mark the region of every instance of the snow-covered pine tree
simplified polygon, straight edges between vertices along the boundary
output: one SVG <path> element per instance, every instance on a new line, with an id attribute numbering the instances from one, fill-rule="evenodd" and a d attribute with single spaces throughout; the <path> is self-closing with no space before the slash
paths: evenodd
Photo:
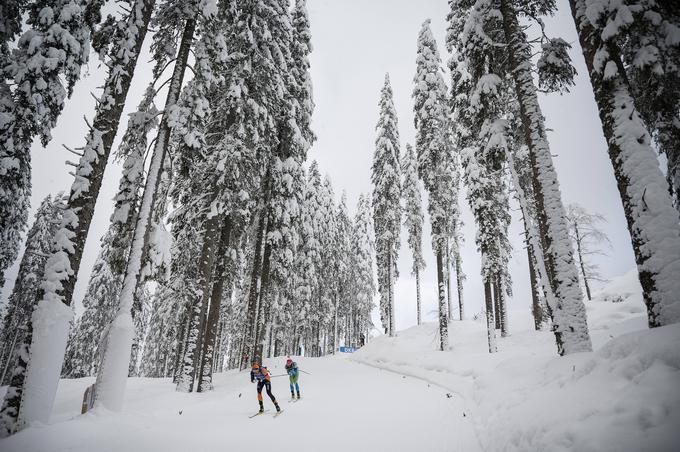
<path id="1" fill-rule="evenodd" d="M 313 354 L 318 352 L 312 343 L 313 329 L 319 315 L 318 311 L 313 307 L 315 302 L 318 298 L 321 274 L 321 244 L 319 238 L 320 227 L 316 213 L 320 210 L 321 205 L 319 195 L 321 187 L 321 179 L 316 161 L 312 161 L 308 170 L 304 191 L 304 202 L 302 203 L 301 216 L 300 248 L 296 256 L 296 295 L 300 302 L 300 310 L 298 314 L 303 320 L 304 329 L 302 333 L 305 349 Z"/>
<path id="2" fill-rule="evenodd" d="M 127 377 L 130 352 L 133 342 L 132 309 L 145 255 L 148 249 L 150 227 L 162 172 L 174 119 L 172 113 L 176 111 L 185 72 L 197 25 L 212 19 L 216 10 L 215 4 L 210 0 L 192 1 L 168 0 L 160 13 L 159 26 L 163 28 L 155 35 L 155 53 L 160 55 L 159 60 L 167 58 L 167 48 L 175 40 L 161 41 L 170 36 L 180 37 L 168 90 L 164 112 L 159 127 L 141 201 L 125 275 L 121 291 L 119 309 L 109 331 L 101 368 L 97 378 L 98 389 L 95 404 L 116 411 L 121 410 Z"/>
<path id="3" fill-rule="evenodd" d="M 614 42 L 620 47 L 621 59 L 636 107 L 659 151 L 666 155 L 666 177 L 669 183 L 676 209 L 680 210 L 680 123 L 677 106 L 680 102 L 680 42 L 677 31 L 680 24 L 680 12 L 674 3 L 661 0 L 630 0 L 620 7 L 609 6 L 609 11 L 602 12 L 602 16 L 609 16 L 608 20 L 616 20 L 617 26 L 615 36 L 609 36 L 607 41 Z M 621 21 L 615 19 L 620 10 Z"/>
<path id="4" fill-rule="evenodd" d="M 374 259 L 375 253 L 374 228 L 372 222 L 372 203 L 369 197 L 360 194 L 354 219 L 353 250 L 354 261 L 353 268 L 354 275 L 352 280 L 356 283 L 353 325 L 353 338 L 349 343 L 360 345 L 362 336 L 366 341 L 373 326 L 371 319 L 371 313 L 373 309 L 373 300 L 377 289 L 374 273 Z"/>
<path id="5" fill-rule="evenodd" d="M 339 348 L 339 338 L 343 336 L 341 328 L 343 323 L 346 330 L 349 330 L 349 322 L 341 322 L 342 319 L 347 319 L 355 302 L 351 298 L 351 287 L 352 283 L 351 272 L 352 265 L 351 260 L 352 245 L 351 241 L 352 227 L 352 223 L 348 211 L 345 191 L 343 191 L 340 202 L 336 210 L 335 265 L 336 297 L 334 310 L 333 341 L 333 353 L 337 352 Z M 347 338 L 347 334 L 343 335 Z"/>
<path id="6" fill-rule="evenodd" d="M 139 193 L 143 184 L 144 161 L 146 156 L 148 133 L 157 126 L 157 112 L 153 104 L 154 88 L 148 87 L 136 111 L 130 115 L 127 128 L 116 154 L 118 158 L 124 158 L 122 175 L 119 184 L 118 192 L 114 199 L 114 209 L 108 230 L 102 239 L 102 247 L 93 268 L 83 302 L 85 310 L 72 329 L 69 339 L 62 371 L 63 376 L 74 378 L 95 375 L 100 358 L 100 345 L 117 309 L 119 295 L 129 251 L 129 247 L 138 210 Z"/>
<path id="7" fill-rule="evenodd" d="M 87 63 L 90 51 L 90 40 L 91 30 L 100 20 L 101 0 L 38 0 L 28 3 L 12 1 L 3 3 L 2 22 L 10 26 L 2 32 L 2 74 L 0 138 L 0 241 L 4 244 L 0 250 L 0 287 L 4 281 L 3 273 L 17 257 L 21 234 L 26 227 L 31 189 L 30 150 L 33 139 L 39 135 L 43 147 L 51 140 L 51 132 L 63 108 L 65 99 L 70 95 L 76 82 L 79 78 L 82 66 Z M 8 41 L 20 32 L 21 14 L 25 8 L 27 14 L 26 21 L 28 29 L 23 32 L 10 56 L 7 45 Z"/>
<path id="8" fill-rule="evenodd" d="M 551 300 L 550 304 L 554 304 L 554 295 L 549 284 L 538 236 L 537 228 L 535 224 L 535 201 L 531 181 L 531 175 L 528 151 L 527 147 L 522 144 L 521 134 L 511 133 L 513 143 L 507 153 L 508 161 L 508 168 L 511 175 L 514 190 L 521 212 L 527 251 L 528 265 L 532 298 L 532 313 L 536 330 L 541 330 L 549 318 L 547 299 Z M 517 130 L 519 118 L 512 116 L 510 120 L 510 130 Z"/>
<path id="9" fill-rule="evenodd" d="M 321 314 L 318 327 L 319 339 L 323 340 L 322 355 L 328 354 L 329 350 L 327 346 L 332 332 L 333 318 L 338 301 L 339 283 L 339 260 L 337 242 L 339 235 L 334 191 L 330 180 L 327 175 L 323 181 L 321 192 L 321 208 L 317 213 L 320 226 L 319 237 L 321 248 L 320 286 L 321 292 L 318 302 L 318 308 Z"/>
<path id="10" fill-rule="evenodd" d="M 4 272 L 11 264 L 17 256 L 21 233 L 25 226 L 28 209 L 28 196 L 23 192 L 28 188 L 30 191 L 30 175 L 27 171 L 26 161 L 27 153 L 23 152 L 19 155 L 20 159 L 15 159 L 15 150 L 11 130 L 14 126 L 16 119 L 14 113 L 15 105 L 11 85 L 10 75 L 5 69 L 9 67 L 12 58 L 10 44 L 22 32 L 22 16 L 28 4 L 25 0 L 8 0 L 0 4 L 0 69 L 0 116 L 0 188 L 2 192 L 3 213 L 0 222 L 0 238 L 5 245 L 0 253 L 0 287 L 5 286 Z M 19 218 L 21 222 L 12 225 L 4 223 L 10 218 Z M 16 196 L 24 196 L 23 202 Z"/>
<path id="11" fill-rule="evenodd" d="M 413 92 L 416 134 L 416 141 L 415 145 L 418 159 L 418 172 L 428 193 L 428 209 L 431 225 L 431 241 L 437 264 L 437 277 L 440 343 L 440 349 L 445 350 L 448 346 L 448 318 L 446 302 L 447 245 L 453 231 L 454 217 L 451 208 L 458 203 L 454 198 L 453 149 L 451 142 L 447 88 L 443 78 L 443 72 L 436 42 L 430 28 L 429 18 L 423 24 L 419 33 Z"/>
<path id="12" fill-rule="evenodd" d="M 419 179 L 417 169 L 417 159 L 412 146 L 407 144 L 402 166 L 403 182 L 402 190 L 404 201 L 404 207 L 405 225 L 408 232 L 408 244 L 413 256 L 412 270 L 412 274 L 416 279 L 416 295 L 417 317 L 417 324 L 421 325 L 421 310 L 420 273 L 425 267 L 425 262 L 422 253 L 422 233 L 424 217 L 423 214 Z"/>
<path id="13" fill-rule="evenodd" d="M 24 386 L 29 347 L 32 339 L 33 329 L 32 313 L 35 307 L 48 254 L 52 244 L 52 240 L 60 222 L 64 206 L 62 196 L 57 194 L 54 198 L 47 196 L 41 203 L 36 213 L 35 220 L 28 233 L 26 245 L 12 293 L 8 300 L 8 304 L 0 332 L 0 373 L 1 371 L 0 384 L 9 385 L 0 410 L 0 437 L 4 437 L 17 431 L 23 427 L 20 415 L 21 397 Z"/>
<path id="14" fill-rule="evenodd" d="M 373 219 L 375 231 L 376 263 L 378 271 L 378 285 L 380 296 L 380 307 L 381 319 L 385 332 L 390 336 L 395 336 L 393 290 L 394 282 L 398 276 L 397 267 L 398 252 L 400 247 L 401 207 L 400 147 L 397 116 L 394 106 L 392 90 L 388 74 L 386 74 L 379 103 L 380 112 L 376 129 L 377 133 L 371 178 L 373 186 Z"/>
<path id="15" fill-rule="evenodd" d="M 605 281 L 599 272 L 599 267 L 594 263 L 586 260 L 587 257 L 599 254 L 603 254 L 602 250 L 599 248 L 600 244 L 611 245 L 608 236 L 599 228 L 599 224 L 607 221 L 601 214 L 588 212 L 585 208 L 578 204 L 570 204 L 567 208 L 567 218 L 569 222 L 570 230 L 570 236 L 577 252 L 579 268 L 589 302 L 592 298 L 591 291 L 591 285 L 593 281 Z"/>
<path id="16" fill-rule="evenodd" d="M 528 148 L 533 174 L 533 186 L 537 209 L 537 218 L 550 282 L 558 302 L 551 310 L 558 351 L 559 355 L 592 350 L 582 294 L 578 282 L 578 275 L 569 240 L 565 209 L 562 203 L 556 173 L 553 165 L 543 119 L 532 74 L 531 50 L 525 32 L 520 26 L 518 16 L 522 15 L 531 18 L 539 14 L 548 14 L 555 10 L 554 3 L 522 1 L 515 5 L 510 0 L 501 0 L 488 11 L 499 11 L 502 17 L 503 42 L 507 43 L 507 72 L 512 76 L 524 132 L 524 141 Z"/>
<path id="17" fill-rule="evenodd" d="M 53 250 L 47 262 L 42 288 L 44 292 L 38 305 L 38 310 L 49 328 L 33 338 L 35 343 L 31 344 L 30 359 L 41 363 L 40 376 L 33 378 L 34 372 L 29 364 L 27 371 L 27 390 L 22 401 L 29 406 L 21 411 L 27 420 L 46 420 L 51 407 L 61 365 L 58 361 L 62 358 L 66 346 L 70 304 L 86 238 L 111 145 L 116 132 L 137 58 L 151 13 L 152 4 L 141 3 L 133 6 L 126 17 L 116 24 L 107 62 L 110 69 L 97 109 L 76 173 L 60 228 L 57 232 Z M 85 24 L 91 24 L 99 15 L 98 9 L 102 2 L 90 2 L 84 9 Z M 67 78 L 71 87 L 77 78 L 75 73 Z M 54 358 L 48 360 L 40 353 L 45 353 Z M 80 32 L 89 37 L 89 30 Z M 81 51 L 89 53 L 89 47 Z M 106 34 L 112 30 L 102 30 Z M 51 364 L 43 366 L 43 362 Z"/>
<path id="18" fill-rule="evenodd" d="M 587 0 L 570 0 L 570 5 L 589 75 L 614 171 L 630 233 L 644 299 L 647 309 L 649 327 L 656 327 L 680 321 L 680 303 L 677 295 L 680 291 L 680 279 L 676 277 L 680 272 L 680 224 L 677 211 L 673 207 L 668 185 L 659 167 L 657 157 L 651 145 L 651 137 L 636 107 L 633 89 L 628 81 L 619 40 L 626 40 L 629 35 L 628 26 L 633 18 L 630 7 L 623 3 L 614 3 L 595 8 Z M 648 19 L 661 21 L 665 18 L 651 13 Z M 651 64 L 657 59 L 652 55 Z M 642 56 L 651 53 L 642 51 Z"/>

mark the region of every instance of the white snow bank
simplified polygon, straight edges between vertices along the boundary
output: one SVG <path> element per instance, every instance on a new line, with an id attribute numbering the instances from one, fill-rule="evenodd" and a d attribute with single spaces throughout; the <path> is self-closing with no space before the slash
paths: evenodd
<path id="1" fill-rule="evenodd" d="M 402 331 L 395 338 L 379 337 L 352 357 L 356 361 L 423 379 L 444 387 L 456 396 L 464 398 L 464 405 L 472 416 L 483 449 L 491 451 L 671 451 L 680 448 L 680 323 L 648 331 L 637 274 L 633 271 L 611 282 L 586 305 L 595 352 L 558 357 L 552 333 L 533 331 L 529 312 L 511 312 L 512 336 L 499 339 L 499 353 L 489 354 L 486 349 L 485 324 L 481 321 L 451 322 L 449 329 L 451 348 L 445 352 L 437 351 L 437 325 L 428 324 Z"/>

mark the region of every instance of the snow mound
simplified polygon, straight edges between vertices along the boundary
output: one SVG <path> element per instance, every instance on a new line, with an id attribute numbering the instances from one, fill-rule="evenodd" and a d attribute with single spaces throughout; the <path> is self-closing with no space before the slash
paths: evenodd
<path id="1" fill-rule="evenodd" d="M 553 334 L 533 330 L 530 312 L 511 311 L 511 337 L 498 339 L 499 353 L 487 353 L 485 323 L 471 320 L 452 322 L 449 327 L 451 348 L 444 352 L 437 351 L 437 324 L 427 324 L 405 330 L 393 338 L 379 336 L 351 358 L 362 363 L 418 378 L 445 388 L 456 396 L 463 398 L 466 409 L 472 417 L 482 449 L 492 451 L 658 451 L 674 451 L 680 446 L 680 323 L 649 331 L 636 270 L 612 281 L 587 304 L 588 318 L 595 351 L 557 357 Z"/>

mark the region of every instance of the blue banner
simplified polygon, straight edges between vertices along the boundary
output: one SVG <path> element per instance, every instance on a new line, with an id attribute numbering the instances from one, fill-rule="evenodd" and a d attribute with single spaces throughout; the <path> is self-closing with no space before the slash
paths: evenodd
<path id="1" fill-rule="evenodd" d="M 340 352 L 345 353 L 353 353 L 358 349 L 355 347 L 347 347 L 341 346 L 340 348 Z"/>

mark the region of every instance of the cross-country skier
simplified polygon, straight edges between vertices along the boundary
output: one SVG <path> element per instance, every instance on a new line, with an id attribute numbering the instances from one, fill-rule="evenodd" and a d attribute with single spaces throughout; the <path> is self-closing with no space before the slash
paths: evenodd
<path id="1" fill-rule="evenodd" d="M 271 377 L 266 367 L 260 366 L 258 362 L 254 362 L 252 366 L 250 375 L 251 383 L 257 382 L 257 388 L 259 407 L 259 413 L 264 413 L 264 408 L 262 394 L 263 387 L 265 387 L 268 395 L 276 408 L 277 412 L 280 412 L 281 410 L 274 396 L 271 391 Z"/>
<path id="2" fill-rule="evenodd" d="M 299 376 L 299 370 L 296 363 L 289 357 L 286 362 L 285 367 L 289 377 L 291 396 L 292 399 L 296 399 L 295 398 L 294 388 L 297 393 L 297 399 L 300 399 L 300 391 L 298 382 Z"/>

